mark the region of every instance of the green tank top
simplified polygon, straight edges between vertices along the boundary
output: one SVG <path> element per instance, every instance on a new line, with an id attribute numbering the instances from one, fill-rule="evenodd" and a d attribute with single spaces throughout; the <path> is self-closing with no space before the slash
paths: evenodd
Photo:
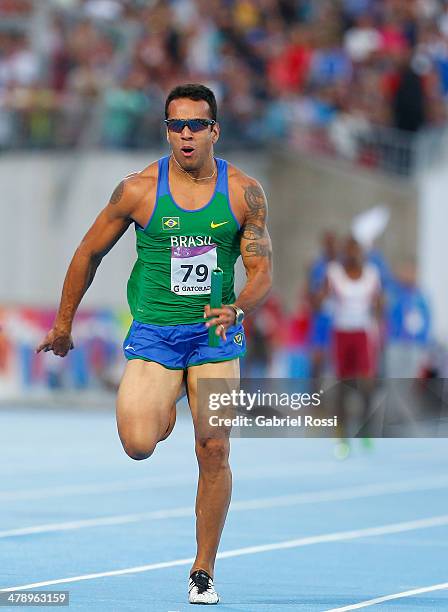
<path id="1" fill-rule="evenodd" d="M 240 254 L 240 226 L 232 211 L 229 200 L 227 162 L 217 158 L 217 180 L 213 196 L 207 204 L 194 211 L 185 210 L 174 201 L 169 188 L 168 173 L 169 156 L 158 160 L 158 178 L 156 199 L 153 212 L 146 227 L 136 226 L 136 244 L 138 258 L 131 273 L 127 288 L 128 301 L 133 318 L 142 323 L 161 325 L 189 324 L 203 322 L 204 305 L 210 303 L 211 272 L 217 266 L 223 270 L 223 304 L 235 302 L 234 285 L 234 265 Z"/>

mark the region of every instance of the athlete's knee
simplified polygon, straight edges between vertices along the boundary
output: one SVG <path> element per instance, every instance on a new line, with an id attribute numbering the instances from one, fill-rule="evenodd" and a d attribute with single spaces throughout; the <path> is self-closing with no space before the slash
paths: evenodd
<path id="1" fill-rule="evenodd" d="M 127 455 L 131 458 L 135 460 L 140 461 L 149 458 L 153 453 L 156 447 L 156 443 L 152 444 L 152 443 L 125 442 L 124 442 L 123 443 L 123 447 Z"/>
<path id="2" fill-rule="evenodd" d="M 196 454 L 200 468 L 214 471 L 227 468 L 230 448 L 229 440 L 226 438 L 206 438 L 196 440 Z"/>

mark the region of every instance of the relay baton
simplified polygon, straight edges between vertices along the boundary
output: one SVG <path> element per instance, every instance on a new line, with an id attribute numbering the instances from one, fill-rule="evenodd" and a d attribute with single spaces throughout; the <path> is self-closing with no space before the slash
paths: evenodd
<path id="1" fill-rule="evenodd" d="M 217 267 L 212 271 L 211 278 L 211 284 L 210 307 L 212 308 L 222 308 L 223 271 L 221 268 Z M 216 325 L 212 325 L 208 330 L 208 343 L 210 347 L 218 347 L 220 343 L 220 336 L 216 335 Z"/>

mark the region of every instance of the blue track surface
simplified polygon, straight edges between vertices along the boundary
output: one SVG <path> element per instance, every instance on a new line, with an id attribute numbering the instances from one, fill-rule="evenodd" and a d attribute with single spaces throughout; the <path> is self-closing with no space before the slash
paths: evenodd
<path id="1" fill-rule="evenodd" d="M 223 601 L 217 610 L 253 612 L 300 611 L 321 612 L 386 595 L 448 582 L 448 445 L 446 440 L 378 440 L 372 453 L 363 452 L 358 441 L 348 461 L 334 461 L 332 440 L 234 439 L 231 460 L 234 476 L 233 506 L 227 520 L 220 551 L 234 551 L 230 557 L 217 560 L 215 583 Z M 186 583 L 191 559 L 195 551 L 193 507 L 197 474 L 190 418 L 179 418 L 172 436 L 160 445 L 152 459 L 137 463 L 126 457 L 118 440 L 113 412 L 38 409 L 0 410 L 0 520 L 0 589 L 166 562 L 168 567 L 88 579 L 41 587 L 70 590 L 70 610 L 160 612 L 192 610 L 186 602 Z M 411 612 L 448 610 L 447 588 L 373 605 L 365 609 Z M 273 544 L 272 550 L 240 550 Z M 442 516 L 438 524 L 417 522 Z M 302 542 L 300 538 L 331 535 Z M 381 529 L 373 533 L 364 531 L 375 526 Z M 99 519 L 113 517 L 108 525 Z M 32 532 L 14 531 L 38 527 Z M 79 522 L 92 519 L 91 525 Z"/>

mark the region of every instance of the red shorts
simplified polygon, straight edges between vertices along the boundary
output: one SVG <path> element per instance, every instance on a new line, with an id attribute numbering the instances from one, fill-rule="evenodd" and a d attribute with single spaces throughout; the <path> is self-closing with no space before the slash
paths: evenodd
<path id="1" fill-rule="evenodd" d="M 342 378 L 371 377 L 375 375 L 376 369 L 376 357 L 375 342 L 373 336 L 364 330 L 356 331 L 336 331 L 334 333 L 334 348 L 336 377 Z"/>

